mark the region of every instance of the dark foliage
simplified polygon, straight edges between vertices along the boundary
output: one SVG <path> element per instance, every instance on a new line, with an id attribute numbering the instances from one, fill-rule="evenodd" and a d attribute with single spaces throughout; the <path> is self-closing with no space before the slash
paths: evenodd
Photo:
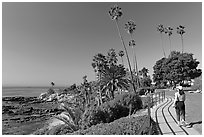
<path id="1" fill-rule="evenodd" d="M 142 108 L 142 102 L 140 97 L 134 93 L 123 93 L 125 94 L 118 95 L 115 99 L 105 103 L 98 107 L 94 106 L 89 107 L 85 112 L 82 117 L 82 119 L 80 122 L 82 127 L 80 128 L 87 128 L 93 125 L 95 125 L 101 123 L 108 123 L 120 118 L 128 115 L 131 109 L 131 114 L 134 110 L 135 111 Z"/>
<path id="2" fill-rule="evenodd" d="M 168 58 L 163 58 L 157 61 L 154 67 L 153 66 L 154 72 L 153 77 L 154 83 L 155 81 L 157 86 L 158 85 L 166 86 L 167 82 L 169 82 L 172 86 L 177 84 L 180 83 L 184 83 L 185 80 L 188 81 L 195 78 L 200 76 L 202 72 L 201 69 L 197 69 L 197 67 L 199 63 L 200 62 L 193 58 L 193 54 L 189 53 L 181 53 L 176 51 L 172 51 Z"/>
<path id="3" fill-rule="evenodd" d="M 143 124 L 147 117 L 148 116 L 138 116 L 136 117 L 124 117 L 114 121 L 115 122 L 107 123 L 102 123 L 91 127 L 85 130 L 80 130 L 73 133 L 71 134 L 74 135 L 137 135 L 139 130 Z M 146 128 L 144 132 L 146 135 L 148 131 L 148 128 Z"/>

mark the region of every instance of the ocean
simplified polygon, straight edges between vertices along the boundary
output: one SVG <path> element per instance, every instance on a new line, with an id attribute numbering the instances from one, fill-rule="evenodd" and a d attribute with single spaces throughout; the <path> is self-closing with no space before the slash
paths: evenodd
<path id="1" fill-rule="evenodd" d="M 50 88 L 48 87 L 2 87 L 2 97 L 6 97 L 17 96 L 32 97 L 36 97 L 40 95 L 41 93 L 45 92 Z"/>

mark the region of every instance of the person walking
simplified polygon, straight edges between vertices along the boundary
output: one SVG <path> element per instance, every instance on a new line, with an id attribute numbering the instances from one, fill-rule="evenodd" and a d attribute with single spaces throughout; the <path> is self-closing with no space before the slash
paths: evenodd
<path id="1" fill-rule="evenodd" d="M 186 96 L 182 88 L 182 86 L 179 86 L 176 88 L 177 92 L 175 94 L 175 98 L 174 100 L 173 107 L 175 107 L 176 114 L 177 118 L 177 122 L 178 126 L 186 126 L 187 124 L 185 121 L 185 104 Z"/>

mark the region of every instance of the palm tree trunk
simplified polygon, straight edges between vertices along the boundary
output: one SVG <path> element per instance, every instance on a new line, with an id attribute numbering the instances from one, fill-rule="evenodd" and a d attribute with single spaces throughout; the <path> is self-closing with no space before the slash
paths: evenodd
<path id="1" fill-rule="evenodd" d="M 133 55 L 133 63 L 134 71 L 136 71 L 136 64 L 135 66 L 136 63 L 135 58 L 135 54 L 134 47 L 132 45 Z"/>
<path id="2" fill-rule="evenodd" d="M 132 83 L 134 92 L 136 93 L 136 89 L 133 82 L 133 76 L 131 67 L 130 62 L 128 55 L 128 53 L 123 39 L 121 35 L 120 30 L 118 26 L 118 22 L 119 21 L 115 20 L 118 32 L 123 46 L 125 50 L 126 55 L 128 62 L 129 67 L 131 75 Z"/>
<path id="3" fill-rule="evenodd" d="M 182 46 L 182 55 L 183 53 L 184 48 L 183 43 L 183 36 L 181 34 Z"/>
<path id="4" fill-rule="evenodd" d="M 100 104 L 104 103 L 103 102 L 102 100 L 102 96 L 101 83 L 101 72 L 98 73 L 100 73 L 99 76 L 99 81 L 100 79 L 99 83 L 100 81 L 99 88 L 100 100 Z"/>
<path id="5" fill-rule="evenodd" d="M 172 52 L 171 45 L 171 39 L 169 35 L 170 48 L 170 54 Z"/>
<path id="6" fill-rule="evenodd" d="M 138 68 L 136 54 L 134 48 L 135 47 L 131 47 L 133 48 L 133 52 L 134 60 L 135 61 L 134 64 L 137 76 L 137 86 L 140 87 L 139 77 L 139 73 Z M 131 33 L 131 38 L 133 41 L 132 35 Z"/>
<path id="7" fill-rule="evenodd" d="M 123 67 L 124 66 L 123 57 L 121 57 L 122 63 Z"/>
<path id="8" fill-rule="evenodd" d="M 137 62 L 136 56 L 135 54 L 136 67 L 137 77 L 138 86 L 140 89 L 140 87 L 139 74 Z"/>
<path id="9" fill-rule="evenodd" d="M 160 33 L 161 39 L 161 43 L 164 56 L 166 59 L 165 50 L 164 52 L 163 42 L 162 33 Z"/>

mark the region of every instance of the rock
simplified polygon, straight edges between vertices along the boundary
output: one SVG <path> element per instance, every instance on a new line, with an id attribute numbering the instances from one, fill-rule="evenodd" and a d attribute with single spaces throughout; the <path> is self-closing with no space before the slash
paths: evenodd
<path id="1" fill-rule="evenodd" d="M 64 102 L 64 101 L 72 103 L 74 100 L 75 96 L 74 95 L 66 94 L 61 94 L 58 98 L 58 102 Z"/>
<path id="2" fill-rule="evenodd" d="M 52 101 L 57 99 L 57 94 L 52 94 L 48 97 L 47 97 L 46 101 Z"/>
<path id="3" fill-rule="evenodd" d="M 39 97 L 37 97 L 41 100 L 45 100 L 46 96 L 47 98 L 47 93 L 45 92 L 46 93 L 41 93 Z"/>
<path id="4" fill-rule="evenodd" d="M 12 118 L 9 120 L 16 120 L 16 121 L 21 119 L 18 117 L 16 118 Z"/>

